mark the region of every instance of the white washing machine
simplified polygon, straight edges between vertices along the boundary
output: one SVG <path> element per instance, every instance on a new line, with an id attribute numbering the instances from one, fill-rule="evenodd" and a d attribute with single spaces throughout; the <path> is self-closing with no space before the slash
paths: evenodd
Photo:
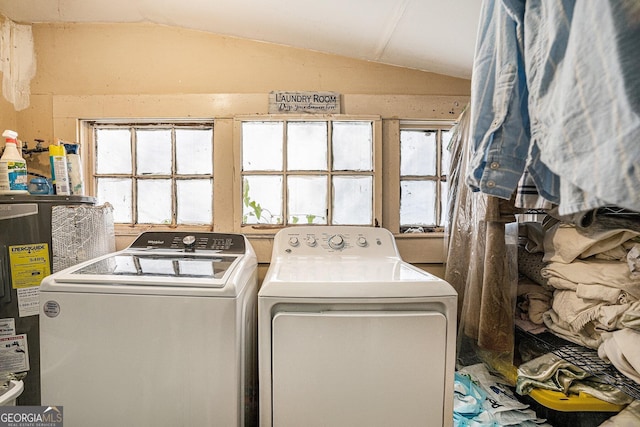
<path id="1" fill-rule="evenodd" d="M 254 251 L 246 238 L 238 234 L 165 232 L 147 232 L 140 235 L 128 249 L 79 264 L 45 278 L 40 286 L 41 380 L 43 405 L 63 406 L 65 427 L 162 426 L 241 426 L 257 424 L 257 263 Z"/>
<path id="2" fill-rule="evenodd" d="M 393 235 L 383 228 L 337 226 L 317 227 L 301 226 L 281 230 L 275 237 L 271 263 L 258 296 L 259 377 L 260 389 L 260 426 L 292 426 L 367 426 L 415 426 L 436 427 L 453 425 L 453 398 L 457 294 L 448 283 L 405 262 L 400 258 Z"/>

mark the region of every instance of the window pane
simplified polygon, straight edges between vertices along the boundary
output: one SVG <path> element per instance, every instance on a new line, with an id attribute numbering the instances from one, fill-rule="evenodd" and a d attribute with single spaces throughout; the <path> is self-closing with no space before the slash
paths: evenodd
<path id="1" fill-rule="evenodd" d="M 141 175 L 158 174 L 167 175 L 171 174 L 172 157 L 171 152 L 171 130 L 136 130 L 136 152 L 137 174 Z"/>
<path id="2" fill-rule="evenodd" d="M 287 129 L 287 166 L 288 170 L 327 170 L 327 122 L 289 122 Z"/>
<path id="3" fill-rule="evenodd" d="M 212 147 L 213 129 L 176 129 L 175 133 L 176 143 L 176 173 L 184 175 L 209 174 L 213 174 L 213 160 Z"/>
<path id="4" fill-rule="evenodd" d="M 368 225 L 372 224 L 372 209 L 373 191 L 372 177 L 339 176 L 333 178 L 333 213 L 332 224 L 337 225 Z"/>
<path id="5" fill-rule="evenodd" d="M 171 224 L 172 207 L 171 192 L 171 179 L 147 179 L 145 180 L 138 180 L 137 188 L 138 192 L 137 198 L 138 216 L 137 223 L 167 224 Z"/>
<path id="6" fill-rule="evenodd" d="M 131 150 L 131 135 L 129 129 L 96 129 L 96 173 L 101 174 L 110 174 L 123 173 L 128 174 L 132 173 Z"/>
<path id="7" fill-rule="evenodd" d="M 326 224 L 327 220 L 326 216 L 327 212 L 327 175 L 321 176 L 291 176 L 287 178 L 288 200 L 288 221 L 292 224 Z"/>
<path id="8" fill-rule="evenodd" d="M 242 122 L 242 147 L 243 169 L 245 171 L 257 170 L 266 171 L 281 171 L 283 168 L 283 122 Z"/>
<path id="9" fill-rule="evenodd" d="M 434 176 L 436 173 L 436 163 L 437 159 L 436 154 L 436 141 L 437 131 L 423 131 L 403 130 L 401 133 L 401 160 L 400 173 L 404 176 L 408 175 L 423 176 L 427 175 Z"/>
<path id="10" fill-rule="evenodd" d="M 333 122 L 332 148 L 333 152 L 333 170 L 338 171 L 372 171 L 373 138 L 371 122 Z"/>
<path id="11" fill-rule="evenodd" d="M 446 130 L 441 132 L 442 134 L 442 150 L 441 171 L 441 175 L 449 175 L 450 166 L 451 158 L 450 154 L 449 146 L 451 139 L 451 131 Z"/>
<path id="12" fill-rule="evenodd" d="M 282 176 L 245 176 L 243 183 L 243 224 L 250 224 L 265 223 L 270 224 L 282 224 L 283 215 L 282 212 Z"/>
<path id="13" fill-rule="evenodd" d="M 96 200 L 99 205 L 109 202 L 113 207 L 113 215 L 115 223 L 132 223 L 132 181 L 128 178 L 97 178 L 97 193 Z"/>
<path id="14" fill-rule="evenodd" d="M 436 185 L 435 181 L 401 181 L 400 208 L 400 226 L 411 226 L 416 225 L 420 226 L 427 225 L 435 225 L 435 221 Z"/>
<path id="15" fill-rule="evenodd" d="M 212 203 L 213 191 L 212 189 L 213 179 L 190 179 L 188 180 L 177 180 L 177 224 L 210 224 L 212 221 Z"/>

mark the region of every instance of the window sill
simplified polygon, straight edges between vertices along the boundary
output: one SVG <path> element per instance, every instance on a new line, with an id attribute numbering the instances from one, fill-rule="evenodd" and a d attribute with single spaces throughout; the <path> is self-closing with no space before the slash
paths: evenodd
<path id="1" fill-rule="evenodd" d="M 443 232 L 428 232 L 424 233 L 409 233 L 393 234 L 396 240 L 396 244 L 403 260 L 413 264 L 438 264 L 445 263 L 446 259 L 446 253 L 445 240 L 446 234 Z"/>

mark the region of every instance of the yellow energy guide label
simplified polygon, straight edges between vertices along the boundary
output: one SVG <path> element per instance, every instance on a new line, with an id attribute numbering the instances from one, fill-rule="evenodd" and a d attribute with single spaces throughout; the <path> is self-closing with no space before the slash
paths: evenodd
<path id="1" fill-rule="evenodd" d="M 43 278 L 51 274 L 50 269 L 49 251 L 47 242 L 32 244 L 9 246 L 9 253 L 12 283 L 12 287 L 16 289 L 21 289 L 39 286 Z"/>

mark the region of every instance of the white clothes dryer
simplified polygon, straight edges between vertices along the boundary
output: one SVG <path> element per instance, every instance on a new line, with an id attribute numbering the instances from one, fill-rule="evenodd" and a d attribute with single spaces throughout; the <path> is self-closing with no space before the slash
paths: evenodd
<path id="1" fill-rule="evenodd" d="M 40 286 L 41 380 L 43 405 L 64 407 L 64 424 L 68 427 L 159 426 L 173 427 L 257 425 L 257 263 L 255 254 L 247 238 L 238 234 L 169 232 L 145 232 L 127 249 L 88 261 L 46 277 Z"/>
<path id="2" fill-rule="evenodd" d="M 271 262 L 258 296 L 259 383 L 260 387 L 260 425 L 264 427 L 311 426 L 451 426 L 453 422 L 453 399 L 457 293 L 448 283 L 403 261 L 398 252 L 393 235 L 383 228 L 347 226 L 297 226 L 281 230 L 275 237 Z"/>

